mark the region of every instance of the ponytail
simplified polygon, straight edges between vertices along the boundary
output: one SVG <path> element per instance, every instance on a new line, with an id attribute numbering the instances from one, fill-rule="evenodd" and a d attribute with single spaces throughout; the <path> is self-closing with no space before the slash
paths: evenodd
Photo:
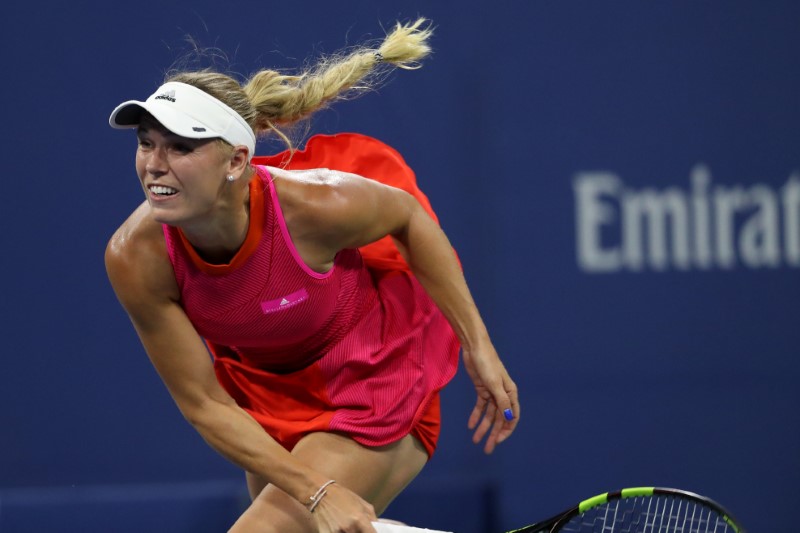
<path id="1" fill-rule="evenodd" d="M 404 69 L 414 69 L 420 66 L 419 61 L 432 52 L 427 42 L 433 32 L 422 17 L 413 23 L 404 25 L 397 23 L 392 32 L 388 34 L 377 49 L 361 46 L 347 53 L 322 58 L 316 66 L 298 75 L 285 75 L 272 70 L 263 70 L 253 75 L 243 88 L 256 112 L 254 129 L 257 133 L 275 130 L 277 126 L 288 125 L 308 117 L 334 101 L 351 98 L 374 88 L 379 82 L 386 65 Z"/>

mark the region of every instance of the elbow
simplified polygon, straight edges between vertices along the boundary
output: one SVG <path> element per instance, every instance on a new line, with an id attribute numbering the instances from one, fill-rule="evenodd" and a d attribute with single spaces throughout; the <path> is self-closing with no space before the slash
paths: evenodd
<path id="1" fill-rule="evenodd" d="M 222 412 L 236 405 L 232 399 L 227 402 L 216 399 L 210 396 L 205 396 L 188 401 L 178 402 L 179 409 L 184 418 L 192 427 L 201 432 L 210 428 L 215 425 L 215 420 L 219 420 Z"/>
<path id="2" fill-rule="evenodd" d="M 406 191 L 398 191 L 399 196 L 402 200 L 400 203 L 402 207 L 397 223 L 390 232 L 390 235 L 397 241 L 407 246 L 410 234 L 417 225 L 421 216 L 423 221 L 430 217 L 416 198 Z"/>
<path id="3" fill-rule="evenodd" d="M 188 399 L 176 399 L 177 406 L 186 421 L 192 426 L 197 429 L 202 427 L 208 425 L 208 418 L 213 412 L 213 408 L 210 404 L 212 400 L 207 397 L 199 397 Z"/>
<path id="4" fill-rule="evenodd" d="M 181 407 L 180 411 L 186 421 L 193 427 L 198 430 L 205 425 L 203 413 L 201 409 L 192 407 Z"/>

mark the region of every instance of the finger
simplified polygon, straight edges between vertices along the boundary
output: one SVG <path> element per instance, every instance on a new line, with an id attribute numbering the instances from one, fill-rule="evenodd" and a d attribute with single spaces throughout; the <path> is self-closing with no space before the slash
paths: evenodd
<path id="1" fill-rule="evenodd" d="M 497 444 L 501 443 L 507 439 L 514 431 L 519 421 L 518 417 L 511 421 L 505 421 L 498 431 L 497 438 Z"/>
<path id="2" fill-rule="evenodd" d="M 511 405 L 510 409 L 513 416 L 510 420 L 506 416 L 506 420 L 499 433 L 497 442 L 500 443 L 507 439 L 512 434 L 519 422 L 521 415 L 521 407 L 518 400 L 517 390 L 513 389 L 509 394 Z"/>
<path id="3" fill-rule="evenodd" d="M 505 418 L 511 420 L 514 413 L 512 408 L 511 391 L 515 390 L 515 386 L 507 375 L 507 374 L 490 383 L 489 384 L 489 389 L 492 399 L 499 409 L 501 413 L 506 413 L 508 410 L 511 414 Z"/>
<path id="4" fill-rule="evenodd" d="M 484 448 L 484 452 L 488 454 L 492 453 L 498 443 L 500 432 L 506 423 L 509 423 L 505 419 L 505 415 L 498 410 L 491 424 L 491 430 L 486 440 Z"/>
<path id="5" fill-rule="evenodd" d="M 504 394 L 495 397 L 496 403 L 501 406 L 508 405 L 508 407 L 502 407 L 498 409 L 497 414 L 493 422 L 492 430 L 488 438 L 484 449 L 487 454 L 493 452 L 496 445 L 502 442 L 510 436 L 518 424 L 520 412 L 517 390 L 515 384 L 508 378 L 507 383 L 503 388 Z M 509 403 L 502 403 L 505 401 Z"/>
<path id="6" fill-rule="evenodd" d="M 373 505 L 368 502 L 365 501 L 364 503 L 366 507 L 366 510 L 368 518 L 370 522 L 375 521 L 378 519 L 377 515 L 374 509 Z"/>
<path id="7" fill-rule="evenodd" d="M 472 411 L 468 421 L 468 429 L 472 430 L 475 428 L 483 415 L 485 410 L 488 403 L 486 399 L 480 396 L 478 396 L 475 406 Z"/>
<path id="8" fill-rule="evenodd" d="M 358 531 L 365 533 L 377 533 L 377 531 L 373 524 L 376 520 L 378 519 L 374 517 L 364 523 L 360 523 Z"/>
<path id="9" fill-rule="evenodd" d="M 494 451 L 495 447 L 511 433 L 516 422 L 507 420 L 505 416 L 498 413 L 492 426 L 492 430 L 487 439 L 484 449 L 485 453 L 490 454 Z"/>
<path id="10" fill-rule="evenodd" d="M 483 416 L 473 436 L 473 442 L 476 443 L 480 442 L 491 428 L 494 420 L 497 415 L 497 409 L 495 405 L 491 403 L 487 403 Z"/>
<path id="11" fill-rule="evenodd" d="M 492 399 L 504 416 L 505 421 L 512 421 L 519 416 L 519 405 L 516 385 L 506 373 L 501 380 L 492 384 L 490 391 L 492 395 Z"/>

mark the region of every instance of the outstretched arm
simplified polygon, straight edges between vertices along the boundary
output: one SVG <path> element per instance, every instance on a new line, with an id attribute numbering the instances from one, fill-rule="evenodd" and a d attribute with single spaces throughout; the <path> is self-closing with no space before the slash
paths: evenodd
<path id="1" fill-rule="evenodd" d="M 405 201 L 409 213 L 408 220 L 393 235 L 402 247 L 413 272 L 448 319 L 461 342 L 465 367 L 476 388 L 477 400 L 468 421 L 469 429 L 475 429 L 472 440 L 477 444 L 488 434 L 484 449 L 489 454 L 513 432 L 519 420 L 520 412 L 517 389 L 500 359 L 491 341 L 487 330 L 475 304 L 449 241 L 442 230 L 413 198 Z M 510 413 L 510 421 L 504 413 Z"/>
<path id="2" fill-rule="evenodd" d="M 315 180 L 306 180 L 300 185 L 289 178 L 280 186 L 290 206 L 299 198 L 303 198 L 302 209 L 296 210 L 292 226 L 296 244 L 306 258 L 318 258 L 317 266 L 332 262 L 336 252 L 342 249 L 363 246 L 387 235 L 392 235 L 406 257 L 412 271 L 451 324 L 462 345 L 466 369 L 476 387 L 477 401 L 468 422 L 469 427 L 476 430 L 472 439 L 477 443 L 488 435 L 484 450 L 489 453 L 512 433 L 519 421 L 520 411 L 516 386 L 500 360 L 472 297 L 449 240 L 439 226 L 409 193 L 365 178 L 331 171 L 321 171 Z M 513 418 L 509 421 L 504 413 L 508 411 Z"/>

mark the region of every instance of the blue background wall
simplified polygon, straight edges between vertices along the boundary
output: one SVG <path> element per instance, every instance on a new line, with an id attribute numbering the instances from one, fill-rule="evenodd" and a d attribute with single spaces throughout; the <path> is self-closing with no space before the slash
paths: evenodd
<path id="1" fill-rule="evenodd" d="M 467 277 L 499 350 L 520 388 L 524 414 L 516 435 L 489 458 L 472 444 L 465 424 L 474 399 L 463 370 L 446 392 L 444 428 L 439 450 L 431 464 L 388 514 L 420 525 L 468 532 L 499 531 L 541 519 L 584 497 L 623 486 L 652 484 L 681 487 L 718 498 L 755 532 L 789 532 L 800 485 L 800 440 L 798 334 L 797 182 L 800 178 L 800 5 L 791 1 L 547 2 L 538 0 L 393 2 L 143 1 L 133 3 L 83 2 L 53 8 L 35 1 L 4 6 L 0 24 L 4 66 L 2 149 L 5 192 L 2 211 L 2 331 L 4 354 L 0 375 L 0 531 L 21 531 L 46 518 L 64 530 L 88 531 L 109 519 L 113 530 L 135 530 L 145 501 L 165 531 L 219 531 L 241 503 L 220 505 L 213 518 L 190 503 L 239 492 L 241 474 L 210 450 L 181 417 L 152 369 L 107 282 L 101 257 L 108 237 L 142 198 L 133 167 L 135 136 L 107 127 L 108 112 L 123 99 L 147 97 L 160 82 L 164 71 L 187 51 L 185 36 L 228 52 L 234 70 L 246 74 L 262 66 L 297 67 L 305 58 L 382 35 L 381 26 L 423 15 L 435 21 L 434 56 L 419 71 L 395 73 L 386 87 L 322 114 L 313 123 L 314 132 L 360 131 L 397 146 L 415 169 L 463 260 Z M 686 219 L 636 216 L 636 206 L 666 209 L 671 198 L 690 210 Z M 604 270 L 580 261 L 581 253 L 612 258 Z M 659 231 L 658 219 L 670 226 L 687 219 L 690 229 Z M 702 238 L 703 212 L 711 219 L 709 239 Z M 659 263 L 659 237 L 667 235 L 666 257 Z M 708 185 L 691 178 L 705 171 Z M 614 185 L 594 195 L 589 187 Z"/>

